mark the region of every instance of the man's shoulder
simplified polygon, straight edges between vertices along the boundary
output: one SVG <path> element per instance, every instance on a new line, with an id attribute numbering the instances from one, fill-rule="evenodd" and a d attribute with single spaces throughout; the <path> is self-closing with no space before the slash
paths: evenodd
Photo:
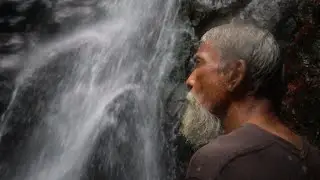
<path id="1" fill-rule="evenodd" d="M 309 151 L 307 157 L 308 165 L 310 169 L 317 178 L 315 179 L 319 179 L 320 177 L 319 166 L 320 168 L 320 152 L 319 148 L 316 147 L 316 146 L 309 144 Z"/>
<path id="2" fill-rule="evenodd" d="M 248 127 L 244 127 L 231 133 L 219 137 L 213 141 L 199 149 L 193 156 L 190 162 L 187 174 L 190 178 L 195 177 L 199 179 L 207 179 L 207 177 L 213 177 L 218 174 L 223 167 L 231 161 L 240 156 L 250 156 L 251 152 L 259 150 L 264 148 L 272 144 L 272 141 L 270 141 L 257 131 Z"/>
<path id="3" fill-rule="evenodd" d="M 309 146 L 310 150 L 311 153 L 315 156 L 319 158 L 320 158 L 320 149 L 314 145 L 309 142 L 307 142 Z"/>
<path id="4" fill-rule="evenodd" d="M 238 129 L 226 135 L 221 136 L 199 149 L 196 154 L 214 158 L 230 158 L 238 155 L 242 155 L 249 152 L 264 148 L 270 145 L 274 142 L 272 139 L 259 129 L 250 124 L 246 126 Z"/>

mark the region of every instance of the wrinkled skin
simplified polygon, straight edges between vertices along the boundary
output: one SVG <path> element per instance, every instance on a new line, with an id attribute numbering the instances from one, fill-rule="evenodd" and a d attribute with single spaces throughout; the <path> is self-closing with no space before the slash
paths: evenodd
<path id="1" fill-rule="evenodd" d="M 195 55 L 195 67 L 185 83 L 191 88 L 187 98 L 189 102 L 184 116 L 182 121 L 181 132 L 191 144 L 198 146 L 207 143 L 222 133 L 222 124 L 220 118 L 222 118 L 230 98 L 230 93 L 227 88 L 227 83 L 225 74 L 220 71 L 220 53 L 213 47 L 211 42 L 203 42 Z"/>
<path id="2" fill-rule="evenodd" d="M 195 56 L 196 61 L 196 65 L 190 76 L 187 78 L 186 84 L 191 88 L 190 92 L 196 96 L 199 103 L 211 112 L 219 116 L 221 116 L 223 112 L 219 112 L 218 108 L 225 105 L 229 100 L 227 86 L 226 78 L 220 70 L 220 61 L 221 63 L 219 51 L 212 47 L 211 42 L 203 42 L 200 46 Z"/>

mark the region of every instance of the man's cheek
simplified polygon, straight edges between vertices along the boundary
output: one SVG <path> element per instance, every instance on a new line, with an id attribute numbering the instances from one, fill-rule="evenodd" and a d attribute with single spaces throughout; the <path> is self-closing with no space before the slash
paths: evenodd
<path id="1" fill-rule="evenodd" d="M 203 93 L 204 95 L 202 83 L 201 81 L 198 81 L 193 87 L 191 91 L 192 93 L 196 98 L 199 102 L 200 102 L 203 96 L 204 96 Z"/>
<path id="2" fill-rule="evenodd" d="M 209 95 L 204 94 L 200 95 L 197 99 L 198 101 L 201 106 L 202 107 L 208 110 L 210 110 L 210 109 L 212 105 L 211 99 L 207 96 Z"/>

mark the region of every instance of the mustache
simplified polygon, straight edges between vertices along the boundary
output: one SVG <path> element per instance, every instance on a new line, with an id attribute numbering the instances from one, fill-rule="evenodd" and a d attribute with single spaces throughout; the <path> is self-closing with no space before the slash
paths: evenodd
<path id="1" fill-rule="evenodd" d="M 186 98 L 185 99 L 186 103 L 196 106 L 201 107 L 201 105 L 198 101 L 197 98 L 193 93 L 189 92 L 188 91 Z"/>
<path id="2" fill-rule="evenodd" d="M 189 102 L 192 103 L 196 102 L 196 99 L 194 95 L 190 92 L 188 92 L 185 99 Z"/>

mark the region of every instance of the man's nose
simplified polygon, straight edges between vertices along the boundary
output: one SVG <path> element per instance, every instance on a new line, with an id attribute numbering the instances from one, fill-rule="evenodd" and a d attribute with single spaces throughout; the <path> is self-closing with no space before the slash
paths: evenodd
<path id="1" fill-rule="evenodd" d="M 193 87 L 195 83 L 195 78 L 194 80 L 193 74 L 191 74 L 186 81 L 186 84 L 189 90 L 191 90 Z"/>

